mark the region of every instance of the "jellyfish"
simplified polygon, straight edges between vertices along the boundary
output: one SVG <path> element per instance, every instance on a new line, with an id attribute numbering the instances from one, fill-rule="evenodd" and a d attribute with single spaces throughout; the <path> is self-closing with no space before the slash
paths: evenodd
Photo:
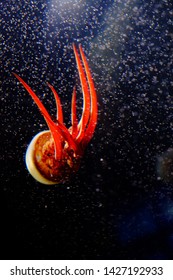
<path id="1" fill-rule="evenodd" d="M 41 131 L 33 138 L 28 147 L 26 153 L 25 160 L 28 171 L 39 183 L 50 185 L 68 181 L 73 173 L 78 171 L 82 157 L 87 146 L 94 134 L 97 122 L 98 110 L 96 89 L 92 77 L 87 60 L 81 45 L 79 45 L 79 52 L 73 43 L 73 48 L 81 85 L 83 98 L 83 106 L 80 121 L 77 117 L 76 98 L 76 86 L 73 90 L 71 106 L 71 125 L 68 129 L 64 123 L 63 114 L 60 98 L 54 87 L 48 83 L 48 85 L 54 95 L 57 109 L 57 114 L 56 121 L 53 120 L 45 107 L 35 93 L 25 81 L 20 76 L 13 72 L 14 75 L 24 87 L 31 96 L 38 107 L 48 126 L 48 130 Z"/>

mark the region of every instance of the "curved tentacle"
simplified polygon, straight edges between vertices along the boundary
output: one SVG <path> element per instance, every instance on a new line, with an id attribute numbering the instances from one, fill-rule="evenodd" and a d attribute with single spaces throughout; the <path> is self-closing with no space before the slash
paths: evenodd
<path id="1" fill-rule="evenodd" d="M 62 158 L 62 140 L 61 142 L 62 137 L 61 133 L 57 130 L 54 127 L 46 118 L 48 117 L 44 117 L 47 123 L 49 123 L 49 127 L 51 131 L 52 136 L 54 141 L 55 149 L 55 159 L 60 161 Z"/>
<path id="2" fill-rule="evenodd" d="M 72 97 L 71 110 L 71 114 L 72 130 L 71 134 L 73 138 L 74 139 L 75 139 L 78 133 L 78 124 L 76 110 L 76 87 L 74 87 Z"/>
<path id="3" fill-rule="evenodd" d="M 82 85 L 83 101 L 83 109 L 81 119 L 78 125 L 79 129 L 79 133 L 77 137 L 78 143 L 82 140 L 84 136 L 84 132 L 88 122 L 90 113 L 90 95 L 87 81 L 86 77 L 81 61 L 79 54 L 75 45 L 73 43 L 73 48 L 77 65 L 78 70 L 81 84 Z"/>
<path id="4" fill-rule="evenodd" d="M 62 156 L 61 149 L 61 131 L 59 131 L 55 130 L 54 126 L 50 121 L 51 117 L 50 116 L 46 109 L 42 103 L 34 92 L 22 78 L 15 73 L 12 74 L 22 83 L 22 84 L 29 93 L 37 105 L 43 115 L 50 130 L 52 134 L 54 140 L 55 146 L 55 158 L 59 160 L 61 159 L 61 154 Z"/>
<path id="5" fill-rule="evenodd" d="M 15 73 L 13 71 L 13 74 L 22 84 L 29 93 L 35 102 L 42 113 L 43 113 L 43 111 L 45 116 L 49 116 L 49 114 L 44 106 L 40 100 L 34 92 L 24 80 L 19 76 Z"/>
<path id="6" fill-rule="evenodd" d="M 61 103 L 60 99 L 57 92 L 56 91 L 53 86 L 48 83 L 47 83 L 49 87 L 52 91 L 54 95 L 56 103 L 57 111 L 57 120 L 62 123 L 63 123 L 63 115 Z"/>
<path id="7" fill-rule="evenodd" d="M 84 53 L 81 45 L 80 44 L 79 48 L 82 59 L 84 66 L 88 82 L 89 86 L 91 99 L 90 116 L 89 122 L 87 127 L 85 131 L 84 138 L 83 136 L 82 142 L 83 146 L 86 146 L 93 136 L 97 122 L 98 111 L 97 104 L 97 97 L 95 88 L 94 84 L 89 67 L 86 57 Z"/>

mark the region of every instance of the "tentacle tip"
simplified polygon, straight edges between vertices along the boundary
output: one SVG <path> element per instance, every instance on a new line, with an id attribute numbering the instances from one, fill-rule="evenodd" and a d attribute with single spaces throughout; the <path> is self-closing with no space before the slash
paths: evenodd
<path id="1" fill-rule="evenodd" d="M 20 76 L 14 72 L 12 72 L 12 73 L 18 81 L 22 82 L 22 80 Z"/>
<path id="2" fill-rule="evenodd" d="M 80 42 L 79 47 L 80 52 L 82 50 L 83 52 L 82 44 Z"/>
<path id="3" fill-rule="evenodd" d="M 48 81 L 47 84 L 50 89 L 52 86 Z"/>
<path id="4" fill-rule="evenodd" d="M 14 72 L 10 72 L 16 77 L 19 76 Z"/>
<path id="5" fill-rule="evenodd" d="M 77 49 L 76 44 L 74 43 L 72 43 L 73 50 L 76 51 Z"/>

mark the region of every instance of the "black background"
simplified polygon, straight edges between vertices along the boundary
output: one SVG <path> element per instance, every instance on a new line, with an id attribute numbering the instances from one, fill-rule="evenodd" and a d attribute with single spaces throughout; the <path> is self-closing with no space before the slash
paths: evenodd
<path id="1" fill-rule="evenodd" d="M 171 259 L 173 255 L 173 187 L 171 173 L 168 182 L 161 179 L 158 170 L 158 158 L 172 147 L 173 135 L 173 104 L 172 100 L 173 72 L 173 42 L 172 23 L 173 7 L 171 1 L 145 1 L 141 0 L 125 1 L 55 1 L 22 1 L 11 0 L 0 2 L 1 22 L 1 143 L 0 147 L 1 169 L 1 216 L 0 220 L 1 242 L 0 259 Z M 99 106 L 99 119 L 94 136 L 87 149 L 78 172 L 69 182 L 53 186 L 42 185 L 34 180 L 26 169 L 24 159 L 27 146 L 34 135 L 46 128 L 44 120 L 30 97 L 12 75 L 12 71 L 19 73 L 35 91 L 53 116 L 56 112 L 53 97 L 46 84 L 47 80 L 53 84 L 61 97 L 66 126 L 70 127 L 70 113 L 71 95 L 74 84 L 78 84 L 78 99 L 81 106 L 79 81 L 72 46 L 73 42 L 82 44 L 88 58 L 97 90 Z"/>

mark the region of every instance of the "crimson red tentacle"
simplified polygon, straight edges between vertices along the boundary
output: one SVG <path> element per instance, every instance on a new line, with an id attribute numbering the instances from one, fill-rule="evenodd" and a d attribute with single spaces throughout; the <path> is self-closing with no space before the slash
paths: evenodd
<path id="1" fill-rule="evenodd" d="M 85 131 L 85 134 L 82 140 L 83 147 L 84 146 L 86 146 L 93 136 L 97 122 L 98 111 L 97 100 L 97 96 L 94 84 L 89 67 L 86 57 L 84 53 L 81 45 L 80 44 L 79 48 L 82 59 L 84 66 L 88 82 L 89 86 L 91 99 L 90 116 L 89 122 L 87 127 Z"/>
<path id="2" fill-rule="evenodd" d="M 86 128 L 89 119 L 90 109 L 90 95 L 87 81 L 85 73 L 83 69 L 83 68 L 79 54 L 75 45 L 73 43 L 73 48 L 77 65 L 78 70 L 81 84 L 82 85 L 83 101 L 83 109 L 81 119 L 78 126 L 79 126 L 79 133 L 77 137 L 78 144 L 82 140 L 84 136 L 84 132 Z"/>
<path id="3" fill-rule="evenodd" d="M 59 122 L 63 123 L 63 115 L 61 103 L 60 99 L 57 92 L 56 91 L 53 86 L 48 83 L 47 83 L 49 87 L 52 91 L 54 95 L 56 103 L 57 111 L 57 120 L 59 120 Z"/>
<path id="4" fill-rule="evenodd" d="M 78 123 L 76 111 L 76 87 L 74 87 L 73 92 L 72 98 L 71 111 L 71 116 L 72 128 L 72 132 L 71 132 L 73 139 L 75 139 L 78 133 Z"/>
<path id="5" fill-rule="evenodd" d="M 50 130 L 52 134 L 54 140 L 55 146 L 55 158 L 59 160 L 61 159 L 62 152 L 61 149 L 61 139 L 60 135 L 61 135 L 60 131 L 55 130 L 53 124 L 49 121 L 51 118 L 49 114 L 44 106 L 40 100 L 36 95 L 34 92 L 22 78 L 15 73 L 13 73 L 14 75 L 22 84 L 29 93 L 37 105 L 43 115 Z"/>

